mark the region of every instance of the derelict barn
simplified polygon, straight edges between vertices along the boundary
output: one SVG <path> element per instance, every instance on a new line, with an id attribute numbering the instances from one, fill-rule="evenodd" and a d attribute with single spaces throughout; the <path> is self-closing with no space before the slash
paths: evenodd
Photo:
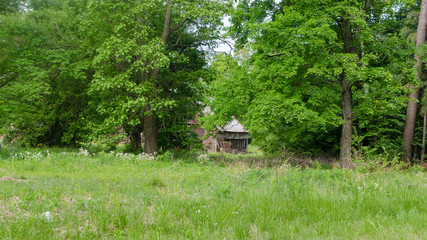
<path id="1" fill-rule="evenodd" d="M 218 131 L 216 135 L 217 143 L 217 151 L 221 151 L 229 153 L 247 153 L 249 134 L 249 132 L 245 130 L 243 125 L 233 116 L 233 120 L 227 124 L 224 128 L 217 127 Z"/>
<path id="2" fill-rule="evenodd" d="M 227 125 L 222 128 L 217 125 L 217 131 L 211 134 L 205 140 L 204 138 L 208 133 L 205 129 L 200 127 L 197 116 L 196 119 L 189 121 L 188 124 L 189 126 L 193 126 L 193 131 L 197 133 L 198 137 L 202 142 L 206 151 L 211 152 L 241 153 L 247 153 L 248 144 L 249 132 L 245 130 L 243 125 L 234 117 Z"/>

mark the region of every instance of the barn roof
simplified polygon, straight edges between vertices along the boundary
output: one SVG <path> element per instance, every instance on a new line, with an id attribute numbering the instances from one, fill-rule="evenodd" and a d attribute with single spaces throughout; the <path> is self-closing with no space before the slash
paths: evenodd
<path id="1" fill-rule="evenodd" d="M 244 133 L 249 133 L 239 121 L 233 116 L 232 115 L 232 120 L 230 121 L 223 127 L 218 126 L 216 127 L 219 131 L 224 132 Z M 195 118 L 187 122 L 187 124 L 192 125 L 199 125 L 199 119 L 198 121 L 199 115 L 198 113 Z M 206 106 L 203 111 L 204 114 L 207 115 L 209 114 L 210 115 L 214 114 L 210 107 L 208 106 Z"/>
<path id="2" fill-rule="evenodd" d="M 240 122 L 233 116 L 233 120 L 229 122 L 223 127 L 222 128 L 218 126 L 218 130 L 224 132 L 229 132 L 244 133 L 248 133 L 248 132 Z"/>

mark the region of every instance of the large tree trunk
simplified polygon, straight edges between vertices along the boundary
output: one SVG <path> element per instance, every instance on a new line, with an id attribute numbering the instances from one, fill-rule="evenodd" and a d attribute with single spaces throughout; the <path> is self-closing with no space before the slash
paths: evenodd
<path id="1" fill-rule="evenodd" d="M 158 145 L 157 141 L 158 137 L 158 131 L 156 121 L 156 113 L 152 109 L 148 109 L 144 115 L 143 121 L 144 123 L 144 152 L 148 154 L 154 154 L 158 153 Z M 161 40 L 166 44 L 168 40 L 171 30 L 172 4 L 173 6 L 172 0 L 169 0 L 167 6 Z M 149 81 L 153 81 L 154 91 L 154 97 L 158 96 L 157 95 L 156 82 L 159 76 L 160 68 L 156 68 L 149 72 Z"/>
<path id="2" fill-rule="evenodd" d="M 342 115 L 343 121 L 341 137 L 340 144 L 340 160 L 342 168 L 353 168 L 352 159 L 352 125 L 353 121 L 352 104 L 352 86 L 349 80 L 346 72 L 347 70 L 343 68 L 340 78 L 342 94 Z M 343 35 L 342 34 L 344 45 L 344 53 L 357 54 L 357 48 L 353 44 L 355 36 L 353 34 L 352 27 L 346 19 L 341 22 L 341 28 Z M 360 28 L 358 31 L 361 32 Z"/>
<path id="3" fill-rule="evenodd" d="M 416 122 L 417 112 L 417 108 L 419 96 L 420 89 L 418 88 L 413 91 L 414 92 L 409 95 L 409 101 L 407 107 L 405 124 L 403 136 L 404 140 L 404 145 L 403 147 L 405 151 L 404 154 L 404 160 L 408 163 L 412 155 L 412 142 L 414 135 Z M 415 88 L 411 86 L 411 90 Z"/>
<path id="4" fill-rule="evenodd" d="M 403 147 L 405 152 L 404 156 L 404 160 L 408 163 L 412 155 L 412 142 L 415 130 L 415 126 L 417 113 L 417 108 L 420 88 L 413 89 L 415 87 L 411 86 L 409 87 L 415 91 L 409 95 L 409 101 L 407 106 L 406 117 L 404 132 L 403 137 L 405 141 Z M 426 29 L 427 13 L 427 0 L 423 0 L 421 4 L 421 9 L 419 14 L 419 18 L 416 39 L 416 46 L 418 47 L 425 42 Z M 415 58 L 417 61 L 416 67 L 417 69 L 417 77 L 420 81 L 422 78 L 422 70 L 423 66 L 422 62 L 420 58 L 421 53 L 417 50 L 415 54 Z"/>
<path id="5" fill-rule="evenodd" d="M 158 134 L 157 128 L 156 119 L 154 115 L 144 115 L 144 152 L 148 154 L 154 154 L 158 153 L 157 136 L 157 132 Z"/>
<path id="6" fill-rule="evenodd" d="M 340 156 L 341 166 L 344 168 L 353 168 L 352 159 L 352 97 L 351 86 L 350 82 L 346 79 L 346 75 L 344 71 L 341 76 L 342 80 L 342 113 L 343 121 L 341 138 L 340 143 Z"/>

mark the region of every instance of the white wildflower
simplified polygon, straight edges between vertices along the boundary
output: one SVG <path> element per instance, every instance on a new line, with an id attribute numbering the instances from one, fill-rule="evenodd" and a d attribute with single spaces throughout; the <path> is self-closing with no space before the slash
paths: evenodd
<path id="1" fill-rule="evenodd" d="M 90 155 L 90 154 L 88 150 L 81 147 L 79 150 L 79 155 L 81 155 L 86 156 L 86 157 Z"/>
<path id="2" fill-rule="evenodd" d="M 12 159 L 17 160 L 36 160 L 34 161 L 40 160 L 44 158 L 42 152 L 35 152 L 33 153 L 28 151 L 24 151 L 26 152 L 14 154 L 14 157 L 13 155 Z"/>
<path id="3" fill-rule="evenodd" d="M 203 163 L 209 160 L 209 158 L 207 154 L 202 154 L 197 157 L 198 162 L 202 164 Z"/>
<path id="4" fill-rule="evenodd" d="M 143 161 L 150 161 L 155 160 L 155 154 L 150 154 L 142 153 L 136 156 L 137 161 L 138 160 Z"/>

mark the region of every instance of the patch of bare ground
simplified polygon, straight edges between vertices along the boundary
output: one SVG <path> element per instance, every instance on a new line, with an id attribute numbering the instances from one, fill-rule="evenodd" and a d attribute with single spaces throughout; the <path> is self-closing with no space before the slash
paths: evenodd
<path id="1" fill-rule="evenodd" d="M 30 217 L 31 215 L 27 210 L 21 209 L 20 205 L 22 201 L 19 196 L 14 196 L 12 197 L 4 200 L 0 199 L 0 222 L 4 222 L 8 219 L 25 219 Z"/>
<path id="2" fill-rule="evenodd" d="M 15 178 L 11 176 L 5 176 L 7 177 L 2 177 L 0 178 L 0 182 L 3 181 L 7 181 L 20 182 L 24 182 L 29 180 L 19 179 Z"/>

